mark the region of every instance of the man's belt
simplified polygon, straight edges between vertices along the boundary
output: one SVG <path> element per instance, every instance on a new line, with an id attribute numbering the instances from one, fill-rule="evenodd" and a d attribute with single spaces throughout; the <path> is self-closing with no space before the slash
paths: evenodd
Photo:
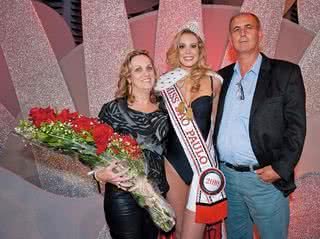
<path id="1" fill-rule="evenodd" d="M 221 163 L 230 168 L 236 171 L 241 172 L 252 172 L 260 168 L 261 168 L 261 166 L 257 164 L 255 165 L 234 165 L 230 163 L 226 162 L 221 162 Z"/>

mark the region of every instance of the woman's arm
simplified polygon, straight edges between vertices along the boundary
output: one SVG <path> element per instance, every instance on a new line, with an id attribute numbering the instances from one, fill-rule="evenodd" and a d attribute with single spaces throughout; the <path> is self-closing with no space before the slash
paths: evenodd
<path id="1" fill-rule="evenodd" d="M 94 172 L 94 178 L 99 182 L 103 184 L 108 183 L 112 184 L 124 190 L 126 190 L 132 186 L 132 184 L 128 181 L 132 178 L 125 176 L 128 170 L 129 169 L 126 169 L 122 170 L 118 167 L 117 162 L 112 162 L 109 166 L 102 168 Z"/>

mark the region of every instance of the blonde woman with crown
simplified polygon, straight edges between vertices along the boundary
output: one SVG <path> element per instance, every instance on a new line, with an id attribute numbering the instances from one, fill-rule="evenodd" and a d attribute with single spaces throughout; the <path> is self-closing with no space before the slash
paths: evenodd
<path id="1" fill-rule="evenodd" d="M 211 124 L 211 120 L 215 110 L 222 82 L 222 78 L 210 69 L 206 63 L 205 46 L 200 34 L 196 33 L 195 28 L 189 27 L 182 30 L 176 34 L 167 53 L 167 63 L 172 71 L 165 75 L 175 74 L 177 70 L 185 72 L 185 76 L 175 82 L 170 81 L 169 83 L 174 84 L 183 97 L 184 101 L 180 103 L 176 109 L 188 119 L 194 119 L 205 141 L 208 136 Z M 195 207 L 196 193 L 194 190 L 190 190 L 190 186 L 193 181 L 193 170 L 189 163 L 176 131 L 172 124 L 168 135 L 167 158 L 165 165 L 167 179 L 170 185 L 170 189 L 167 195 L 167 199 L 174 209 L 176 214 L 176 220 L 175 237 L 178 239 L 198 239 L 203 237 L 205 224 L 200 224 L 195 222 Z M 157 85 L 161 88 L 165 83 L 160 79 Z"/>

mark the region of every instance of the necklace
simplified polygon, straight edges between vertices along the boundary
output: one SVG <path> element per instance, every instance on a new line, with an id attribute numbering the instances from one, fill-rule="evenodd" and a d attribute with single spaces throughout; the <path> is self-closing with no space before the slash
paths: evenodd
<path id="1" fill-rule="evenodd" d="M 189 121 L 193 119 L 193 112 L 190 103 L 186 103 L 183 101 L 181 101 L 176 109 L 180 114 L 184 114 L 185 115 L 185 119 L 189 120 Z M 177 84 L 181 82 L 177 82 L 176 84 L 179 89 L 180 89 L 184 87 L 186 81 L 186 77 L 184 80 L 183 78 L 181 85 Z M 190 102 L 191 95 L 187 93 L 186 92 L 186 96 L 189 96 L 185 98 L 186 100 L 184 101 L 189 102 Z"/>

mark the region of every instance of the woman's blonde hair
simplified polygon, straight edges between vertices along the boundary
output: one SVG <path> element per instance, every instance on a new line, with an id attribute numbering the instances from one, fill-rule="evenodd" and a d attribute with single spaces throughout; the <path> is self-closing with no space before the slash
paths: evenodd
<path id="1" fill-rule="evenodd" d="M 197 39 L 198 40 L 199 56 L 198 62 L 193 66 L 192 67 L 190 77 L 193 82 L 192 91 L 195 92 L 199 91 L 200 87 L 200 79 L 207 75 L 207 73 L 211 70 L 207 64 L 206 61 L 206 53 L 203 40 L 196 34 L 192 31 L 189 29 L 183 29 L 183 30 L 176 34 L 172 43 L 166 55 L 167 55 L 167 63 L 170 67 L 172 69 L 179 67 L 181 67 L 181 64 L 179 58 L 179 46 L 180 40 L 183 34 L 190 34 L 194 35 Z"/>
<path id="2" fill-rule="evenodd" d="M 132 87 L 128 80 L 131 76 L 131 62 L 134 57 L 141 55 L 143 55 L 149 58 L 151 62 L 154 72 L 155 78 L 157 75 L 153 59 L 149 55 L 148 51 L 144 50 L 134 50 L 127 54 L 127 55 L 125 59 L 120 68 L 120 71 L 118 84 L 118 88 L 115 95 L 116 98 L 123 98 L 123 97 L 128 99 L 129 103 L 133 103 L 135 101 L 135 97 L 132 93 Z M 150 93 L 150 101 L 153 103 L 157 102 L 156 101 L 156 96 L 154 90 L 152 89 Z"/>

